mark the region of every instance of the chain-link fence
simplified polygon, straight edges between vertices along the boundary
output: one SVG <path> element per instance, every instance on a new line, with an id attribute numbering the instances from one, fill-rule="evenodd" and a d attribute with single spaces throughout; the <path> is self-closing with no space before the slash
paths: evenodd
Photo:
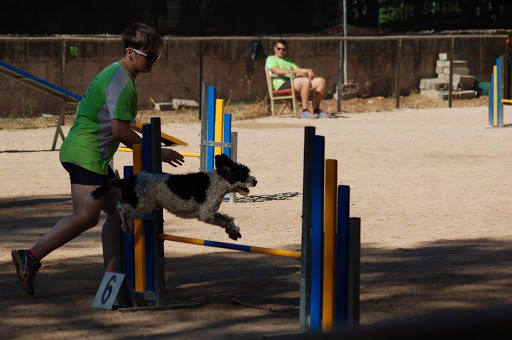
<path id="1" fill-rule="evenodd" d="M 300 66 L 314 69 L 316 75 L 327 78 L 327 87 L 322 109 L 329 113 L 343 112 L 385 111 L 397 108 L 420 108 L 485 105 L 490 74 L 497 57 L 506 53 L 507 33 L 481 35 L 401 36 L 377 37 L 284 37 L 288 42 L 289 57 Z M 139 97 L 139 109 L 161 108 L 161 116 L 171 115 L 181 109 L 177 103 L 184 99 L 191 111 L 200 112 L 190 101 L 200 103 L 201 82 L 216 86 L 217 97 L 225 99 L 233 113 L 242 112 L 253 117 L 266 115 L 270 113 L 264 70 L 265 55 L 273 54 L 273 45 L 278 37 L 207 37 L 195 38 L 165 37 L 165 51 L 151 73 L 139 75 L 136 81 Z M 70 91 L 81 95 L 98 72 L 122 56 L 120 36 L 108 36 L 87 37 L 68 36 L 48 37 L 0 37 L 0 60 Z M 62 100 L 6 76 L 0 75 L 0 129 L 51 126 L 56 126 Z M 65 110 L 71 120 L 77 104 L 65 104 Z M 451 78 L 453 86 L 450 90 L 448 83 Z M 154 105 L 165 103 L 170 105 Z"/>

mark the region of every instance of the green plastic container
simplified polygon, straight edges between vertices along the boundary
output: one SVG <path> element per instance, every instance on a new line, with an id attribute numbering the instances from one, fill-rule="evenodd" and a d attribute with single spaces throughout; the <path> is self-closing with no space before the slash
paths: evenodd
<path id="1" fill-rule="evenodd" d="M 475 85 L 476 90 L 480 96 L 488 96 L 489 94 L 489 87 L 490 83 L 488 82 L 476 82 Z"/>

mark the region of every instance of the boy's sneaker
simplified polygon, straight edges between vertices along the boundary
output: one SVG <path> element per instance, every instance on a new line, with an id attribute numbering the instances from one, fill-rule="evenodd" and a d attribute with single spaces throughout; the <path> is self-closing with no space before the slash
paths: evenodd
<path id="1" fill-rule="evenodd" d="M 318 118 L 318 115 L 313 113 L 308 109 L 306 110 L 304 110 L 301 115 L 301 118 L 308 119 L 314 119 Z"/>
<path id="2" fill-rule="evenodd" d="M 12 250 L 11 254 L 12 256 L 13 263 L 16 269 L 18 277 L 25 291 L 30 295 L 34 295 L 33 281 L 37 272 L 41 266 L 41 263 L 27 250 Z"/>
<path id="3" fill-rule="evenodd" d="M 329 114 L 324 113 L 318 109 L 317 108 L 314 112 L 315 115 L 316 113 L 319 117 L 320 118 L 331 118 L 331 115 Z"/>

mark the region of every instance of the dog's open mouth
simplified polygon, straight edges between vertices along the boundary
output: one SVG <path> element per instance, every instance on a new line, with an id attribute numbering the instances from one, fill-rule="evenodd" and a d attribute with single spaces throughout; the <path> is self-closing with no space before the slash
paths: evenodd
<path id="1" fill-rule="evenodd" d="M 238 188 L 237 193 L 239 193 L 239 194 L 244 196 L 248 195 L 250 191 L 249 188 L 244 186 L 245 187 L 242 187 Z"/>

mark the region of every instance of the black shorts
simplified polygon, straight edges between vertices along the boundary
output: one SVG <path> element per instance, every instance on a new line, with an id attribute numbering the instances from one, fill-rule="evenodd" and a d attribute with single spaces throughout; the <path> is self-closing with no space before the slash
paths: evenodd
<path id="1" fill-rule="evenodd" d="M 291 88 L 291 82 L 288 78 L 288 80 L 286 80 L 283 84 L 278 90 L 292 89 Z"/>
<path id="2" fill-rule="evenodd" d="M 72 184 L 93 185 L 103 185 L 107 180 L 117 178 L 109 165 L 108 169 L 108 175 L 103 175 L 93 172 L 73 163 L 65 162 L 61 162 L 62 165 L 70 175 L 70 181 Z"/>

